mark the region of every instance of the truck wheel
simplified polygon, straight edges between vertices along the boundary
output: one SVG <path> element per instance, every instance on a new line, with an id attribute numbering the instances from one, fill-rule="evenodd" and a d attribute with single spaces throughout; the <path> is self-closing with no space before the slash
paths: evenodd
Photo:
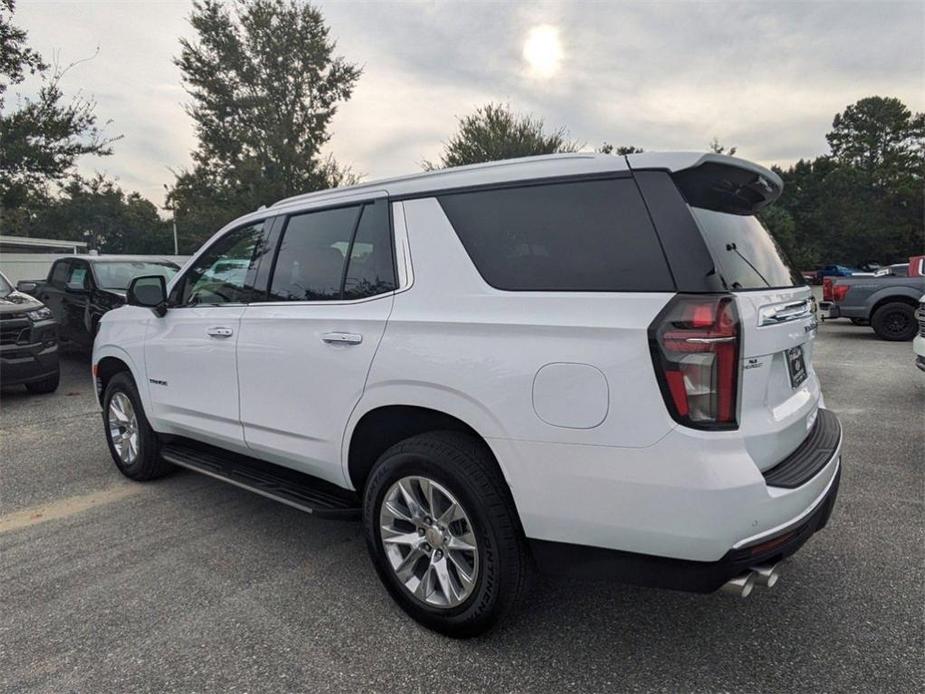
<path id="1" fill-rule="evenodd" d="M 892 302 L 883 305 L 876 310 L 871 319 L 871 324 L 876 335 L 882 339 L 890 341 L 908 341 L 914 338 L 918 328 L 914 315 L 914 309 L 911 305 L 901 302 Z"/>
<path id="2" fill-rule="evenodd" d="M 120 372 L 112 377 L 105 390 L 103 400 L 103 419 L 106 436 L 112 458 L 118 468 L 125 476 L 137 481 L 145 481 L 161 477 L 171 470 L 172 466 L 160 457 L 160 444 L 156 433 L 151 428 L 145 415 L 134 381 L 128 372 Z"/>
<path id="3" fill-rule="evenodd" d="M 489 451 L 480 441 L 457 431 L 423 433 L 394 445 L 379 458 L 368 479 L 364 496 L 363 516 L 368 548 L 380 579 L 403 610 L 426 627 L 456 638 L 471 637 L 487 630 L 524 597 L 531 564 L 510 491 Z"/>
<path id="4" fill-rule="evenodd" d="M 54 392 L 58 388 L 60 379 L 60 371 L 56 370 L 54 374 L 40 381 L 31 382 L 26 384 L 26 387 L 30 393 L 37 394 L 45 394 Z"/>

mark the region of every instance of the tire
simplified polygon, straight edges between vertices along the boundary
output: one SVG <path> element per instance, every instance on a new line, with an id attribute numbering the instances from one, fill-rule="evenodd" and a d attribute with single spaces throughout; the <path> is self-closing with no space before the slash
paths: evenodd
<path id="1" fill-rule="evenodd" d="M 160 455 L 160 443 L 156 434 L 150 426 L 144 412 L 135 382 L 129 373 L 123 371 L 113 376 L 108 383 L 103 396 L 103 416 L 104 430 L 111 455 L 117 467 L 126 477 L 138 481 L 147 481 L 161 477 L 171 471 L 172 465 L 163 460 Z M 132 434 L 137 436 L 132 447 L 127 439 L 119 443 L 114 442 L 114 429 L 118 431 L 117 423 L 121 428 L 119 435 L 128 434 L 130 440 Z M 118 403 L 113 411 L 114 399 Z M 124 418 L 118 416 L 118 411 L 122 412 Z"/>
<path id="2" fill-rule="evenodd" d="M 60 377 L 60 370 L 56 370 L 52 375 L 40 381 L 37 381 L 25 384 L 29 392 L 35 394 L 47 394 L 56 391 L 59 385 Z"/>
<path id="3" fill-rule="evenodd" d="M 871 323 L 865 319 L 854 318 L 849 319 L 853 325 L 860 326 L 867 326 Z"/>
<path id="4" fill-rule="evenodd" d="M 417 435 L 394 445 L 381 456 L 371 471 L 364 493 L 363 516 L 368 550 L 381 581 L 402 609 L 421 624 L 433 630 L 455 638 L 467 638 L 486 632 L 502 617 L 520 604 L 526 595 L 532 567 L 522 530 L 509 489 L 489 451 L 481 441 L 460 432 L 442 431 Z M 446 510 L 436 519 L 452 496 L 466 518 L 446 525 L 443 537 L 432 540 L 433 524 L 421 538 L 424 553 L 414 560 L 410 567 L 422 576 L 423 592 L 427 593 L 427 584 L 435 586 L 427 597 L 415 596 L 396 572 L 393 561 L 405 562 L 399 555 L 407 549 L 406 558 L 419 548 L 410 546 L 423 529 L 398 518 L 412 506 L 403 503 L 397 515 L 390 514 L 401 491 L 397 484 L 401 480 L 420 502 L 424 499 L 422 477 L 435 488 L 434 522 L 438 524 L 448 516 Z M 388 554 L 383 539 L 385 535 L 395 539 L 411 538 L 407 546 L 389 545 Z M 474 550 L 457 550 L 453 547 L 459 538 L 476 541 Z M 385 518 L 391 518 L 407 535 L 398 535 L 394 529 L 386 529 Z M 462 584 L 466 568 L 470 571 L 469 588 Z M 459 603 L 450 605 L 448 596 L 454 594 Z M 445 565 L 442 574 L 437 569 L 440 560 Z M 440 589 L 452 581 L 450 591 Z M 383 506 L 388 499 L 389 503 L 383 517 Z"/>
<path id="5" fill-rule="evenodd" d="M 878 307 L 871 319 L 871 325 L 877 336 L 884 340 L 891 341 L 908 341 L 913 339 L 917 333 L 918 327 L 914 315 L 914 308 L 909 304 L 902 302 L 891 302 Z"/>

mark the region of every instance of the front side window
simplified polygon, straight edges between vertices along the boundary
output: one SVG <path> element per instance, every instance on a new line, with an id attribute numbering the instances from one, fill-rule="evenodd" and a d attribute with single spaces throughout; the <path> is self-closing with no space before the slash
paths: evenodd
<path id="1" fill-rule="evenodd" d="M 186 273 L 172 294 L 177 305 L 210 305 L 232 303 L 246 303 L 252 300 L 254 293 L 253 280 L 258 262 L 267 249 L 264 239 L 264 221 L 238 228 L 224 235 L 200 256 Z"/>
<path id="2" fill-rule="evenodd" d="M 270 301 L 320 301 L 367 298 L 395 289 L 391 241 L 387 202 L 383 200 L 363 205 L 317 211 L 292 216 L 288 221 L 280 243 L 269 295 Z"/>
<path id="3" fill-rule="evenodd" d="M 673 291 L 674 285 L 653 226 L 635 183 L 630 179 L 580 181 L 440 195 L 439 202 L 477 269 L 487 283 L 498 289 L 528 291 Z"/>

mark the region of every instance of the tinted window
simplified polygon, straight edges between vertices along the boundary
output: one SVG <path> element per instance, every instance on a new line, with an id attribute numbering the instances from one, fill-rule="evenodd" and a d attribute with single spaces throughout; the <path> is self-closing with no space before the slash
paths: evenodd
<path id="1" fill-rule="evenodd" d="M 724 287 L 729 290 L 790 287 L 805 284 L 801 274 L 792 269 L 785 253 L 772 236 L 756 217 L 730 214 L 692 207 L 692 211 L 713 258 Z"/>
<path id="2" fill-rule="evenodd" d="M 381 200 L 364 206 L 352 247 L 344 288 L 344 299 L 360 299 L 391 291 L 396 288 L 388 207 L 388 202 Z"/>
<path id="3" fill-rule="evenodd" d="M 303 301 L 340 299 L 345 261 L 361 207 L 351 207 L 326 210 L 299 215 L 289 218 L 281 241 L 271 284 L 270 299 L 276 301 Z"/>
<path id="4" fill-rule="evenodd" d="M 310 301 L 364 298 L 392 290 L 395 286 L 387 201 L 380 201 L 362 206 L 324 210 L 294 216 L 289 219 L 282 238 L 271 283 L 270 301 Z"/>
<path id="5" fill-rule="evenodd" d="M 241 303 L 251 301 L 254 292 L 252 281 L 258 261 L 265 251 L 263 231 L 265 223 L 261 222 L 236 229 L 224 235 L 200 256 L 186 273 L 176 292 L 179 297 L 178 303 L 182 305 Z"/>
<path id="6" fill-rule="evenodd" d="M 446 195 L 439 198 L 441 205 L 478 270 L 491 286 L 508 290 L 595 291 L 673 291 L 674 285 L 649 217 L 634 182 L 629 179 L 564 183 Z"/>

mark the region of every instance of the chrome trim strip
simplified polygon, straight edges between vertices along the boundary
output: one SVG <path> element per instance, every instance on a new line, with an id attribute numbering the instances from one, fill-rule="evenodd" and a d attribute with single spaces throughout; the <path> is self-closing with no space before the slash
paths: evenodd
<path id="1" fill-rule="evenodd" d="M 760 307 L 758 314 L 758 325 L 761 327 L 769 325 L 775 325 L 803 318 L 812 315 L 812 298 L 807 298 L 800 301 L 769 305 Z"/>

